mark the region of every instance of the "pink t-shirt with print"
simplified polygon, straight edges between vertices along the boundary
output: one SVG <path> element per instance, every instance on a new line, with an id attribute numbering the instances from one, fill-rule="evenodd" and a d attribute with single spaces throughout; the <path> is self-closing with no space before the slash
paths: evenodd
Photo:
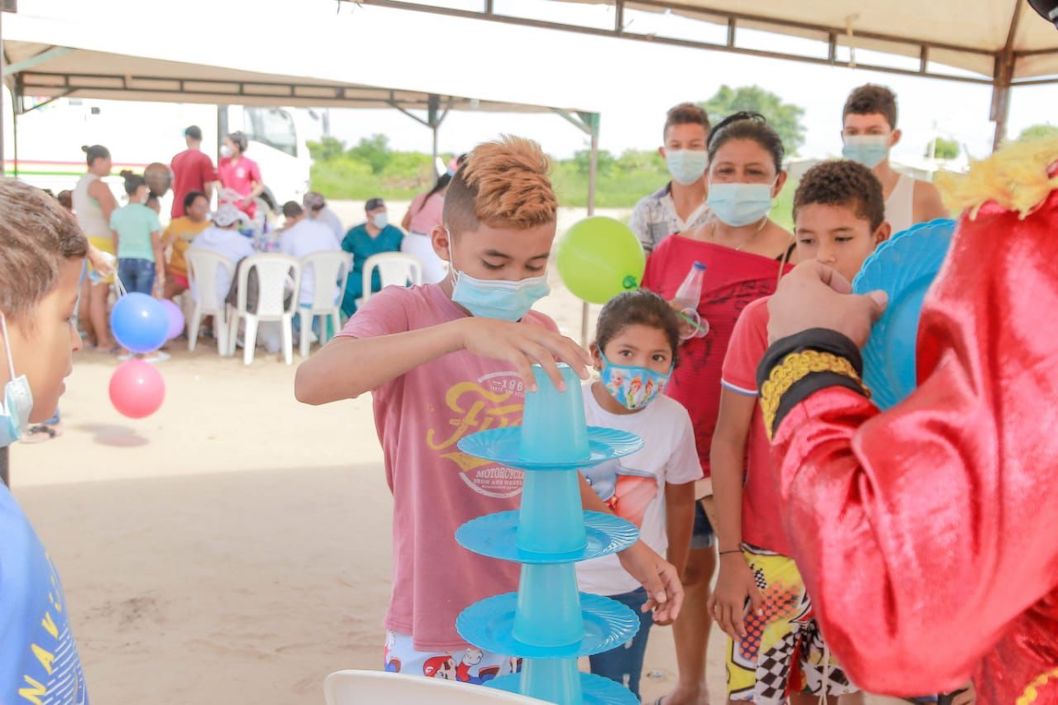
<path id="1" fill-rule="evenodd" d="M 482 598 L 517 589 L 518 565 L 481 557 L 458 546 L 453 534 L 462 523 L 483 515 L 517 508 L 522 487 L 522 472 L 462 454 L 455 445 L 461 438 L 481 430 L 521 424 L 525 386 L 508 364 L 462 351 L 436 358 L 379 387 L 373 393 L 375 424 L 384 452 L 387 480 L 394 497 L 392 598 L 385 622 L 388 630 L 412 636 L 416 650 L 446 650 L 466 648 L 455 628 L 455 618 L 466 606 Z M 436 284 L 408 288 L 388 287 L 370 298 L 350 320 L 340 335 L 363 338 L 400 333 L 453 321 L 467 316 Z M 551 319 L 532 311 L 522 323 L 557 330 Z"/>

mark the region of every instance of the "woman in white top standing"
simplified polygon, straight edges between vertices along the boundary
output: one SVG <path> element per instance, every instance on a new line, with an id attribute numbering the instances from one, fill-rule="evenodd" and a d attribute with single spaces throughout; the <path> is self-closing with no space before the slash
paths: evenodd
<path id="1" fill-rule="evenodd" d="M 843 112 L 843 156 L 870 168 L 881 183 L 886 201 L 885 215 L 895 234 L 915 224 L 951 215 L 943 206 L 939 193 L 933 184 L 898 172 L 889 163 L 889 152 L 899 141 L 902 135 L 897 128 L 897 107 L 895 94 L 885 86 L 866 84 L 853 90 L 846 102 Z"/>
<path id="2" fill-rule="evenodd" d="M 86 155 L 87 171 L 78 182 L 72 194 L 74 212 L 81 228 L 92 247 L 111 255 L 115 255 L 114 236 L 109 224 L 112 212 L 118 208 L 117 200 L 103 179 L 110 174 L 112 167 L 111 155 L 106 147 L 99 145 L 81 147 Z M 87 328 L 94 338 L 95 344 L 101 350 L 117 350 L 109 330 L 107 318 L 107 300 L 112 277 L 101 277 L 93 270 L 89 276 L 90 285 Z"/>
<path id="3" fill-rule="evenodd" d="M 447 276 L 447 265 L 434 251 L 430 234 L 435 227 L 443 225 L 443 215 L 444 199 L 452 178 L 458 168 L 458 160 L 453 159 L 449 164 L 447 172 L 439 177 L 430 191 L 416 197 L 412 202 L 400 225 L 408 234 L 401 242 L 401 251 L 417 258 L 423 266 L 423 283 L 438 283 Z"/>

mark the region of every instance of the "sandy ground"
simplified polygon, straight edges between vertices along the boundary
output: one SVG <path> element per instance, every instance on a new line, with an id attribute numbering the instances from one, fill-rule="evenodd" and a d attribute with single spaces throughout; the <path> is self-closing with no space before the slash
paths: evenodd
<path id="1" fill-rule="evenodd" d="M 62 403 L 65 431 L 61 438 L 37 445 L 17 445 L 12 452 L 13 486 L 57 564 L 63 578 L 93 700 L 99 703 L 253 703 L 257 705 L 322 702 L 321 682 L 327 673 L 344 668 L 377 668 L 381 661 L 383 613 L 388 599 L 391 503 L 367 397 L 316 409 L 295 403 L 292 390 L 294 370 L 261 351 L 252 367 L 220 357 L 209 340 L 193 354 L 174 344 L 173 359 L 161 365 L 167 385 L 166 404 L 152 417 L 139 421 L 126 420 L 111 408 L 105 388 L 116 361 L 95 353 L 80 353 Z M 669 689 L 676 673 L 670 629 L 656 629 L 651 636 L 644 689 L 647 702 Z M 579 332 L 580 304 L 561 288 L 541 304 L 570 334 Z M 722 639 L 712 634 L 710 683 L 713 704 L 723 702 Z M 578 214 L 564 211 L 564 224 Z"/>

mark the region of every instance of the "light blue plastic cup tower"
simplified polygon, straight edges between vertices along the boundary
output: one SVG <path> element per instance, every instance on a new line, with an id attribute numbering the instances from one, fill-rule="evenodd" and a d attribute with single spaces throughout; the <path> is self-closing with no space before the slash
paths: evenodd
<path id="1" fill-rule="evenodd" d="M 479 648 L 524 659 L 521 674 L 498 679 L 488 685 L 563 705 L 630 705 L 638 701 L 628 690 L 613 681 L 577 671 L 577 658 L 617 648 L 635 636 L 640 621 L 630 609 L 605 597 L 578 593 L 574 563 L 628 548 L 639 534 L 632 524 L 611 515 L 582 510 L 578 470 L 635 452 L 643 445 L 639 438 L 626 432 L 585 426 L 581 382 L 570 367 L 560 366 L 566 389 L 560 393 L 540 366 L 534 368 L 538 391 L 527 393 L 522 426 L 494 429 L 465 437 L 458 445 L 463 452 L 525 471 L 521 510 L 488 515 L 464 524 L 456 533 L 457 541 L 467 549 L 489 557 L 522 563 L 519 592 L 491 597 L 470 606 L 459 615 L 456 626 L 462 637 Z"/>

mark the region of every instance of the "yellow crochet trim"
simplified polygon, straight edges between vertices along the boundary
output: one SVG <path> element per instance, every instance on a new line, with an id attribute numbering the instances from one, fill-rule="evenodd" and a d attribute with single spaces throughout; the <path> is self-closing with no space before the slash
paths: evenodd
<path id="1" fill-rule="evenodd" d="M 1040 675 L 1030 683 L 1022 694 L 1016 701 L 1016 705 L 1029 705 L 1038 699 L 1038 688 L 1042 687 L 1049 681 L 1053 679 L 1058 679 L 1058 667 Z"/>
<path id="2" fill-rule="evenodd" d="M 1048 177 L 1049 167 L 1058 161 L 1058 137 L 1043 138 L 1009 143 L 987 158 L 979 161 L 973 161 L 967 174 L 939 172 L 935 180 L 947 207 L 960 212 L 969 209 L 971 219 L 975 218 L 980 208 L 989 201 L 994 201 L 1005 209 L 1018 212 L 1023 219 L 1046 199 L 1050 192 L 1058 188 L 1058 176 Z"/>
<path id="3" fill-rule="evenodd" d="M 761 388 L 760 401 L 767 434 L 770 440 L 774 432 L 773 425 L 782 397 L 798 382 L 813 373 L 832 372 L 854 379 L 862 388 L 862 383 L 852 364 L 845 358 L 831 353 L 809 350 L 789 354 L 777 365 L 772 369 L 767 380 Z"/>

